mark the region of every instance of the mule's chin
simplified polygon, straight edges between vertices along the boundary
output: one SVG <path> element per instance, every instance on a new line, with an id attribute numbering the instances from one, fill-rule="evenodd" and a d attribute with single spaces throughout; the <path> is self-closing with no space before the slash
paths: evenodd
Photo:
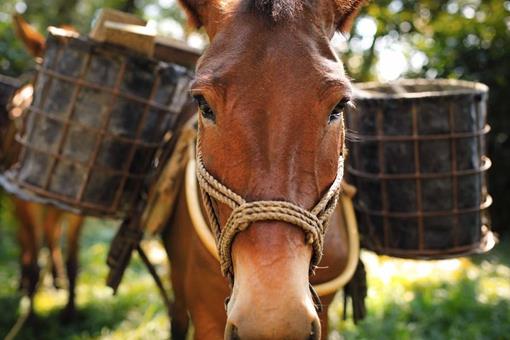
<path id="1" fill-rule="evenodd" d="M 232 250 L 234 266 L 234 283 L 232 295 L 227 307 L 227 323 L 225 331 L 225 339 L 240 339 L 244 340 L 255 339 L 320 339 L 320 323 L 309 288 L 309 280 L 308 276 L 311 254 L 311 247 L 305 243 L 303 233 L 299 228 L 280 222 L 266 222 L 252 224 L 248 229 L 238 234 L 233 244 Z"/>

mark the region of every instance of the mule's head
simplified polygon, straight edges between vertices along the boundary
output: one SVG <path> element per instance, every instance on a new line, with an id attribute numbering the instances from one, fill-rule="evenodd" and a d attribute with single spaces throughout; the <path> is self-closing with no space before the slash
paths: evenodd
<path id="1" fill-rule="evenodd" d="M 362 2 L 357 0 L 181 0 L 193 24 L 204 27 L 211 40 L 210 46 L 199 62 L 192 92 L 200 107 L 200 135 L 203 164 L 212 175 L 247 201 L 287 201 L 305 209 L 313 208 L 335 180 L 344 138 L 342 111 L 350 100 L 351 88 L 341 63 L 329 43 L 336 30 L 346 30 Z M 309 272 L 313 248 L 306 241 L 303 230 L 289 223 L 266 220 L 253 223 L 234 238 L 231 250 L 233 266 L 233 292 L 227 309 L 228 319 L 226 339 L 312 339 L 320 337 L 320 325 L 309 288 Z M 225 225 L 233 210 L 226 205 L 214 200 L 213 207 L 221 226 Z"/>

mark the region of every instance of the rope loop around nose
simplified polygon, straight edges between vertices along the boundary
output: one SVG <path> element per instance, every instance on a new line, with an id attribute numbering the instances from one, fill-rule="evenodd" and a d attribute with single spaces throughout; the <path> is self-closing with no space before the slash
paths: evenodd
<path id="1" fill-rule="evenodd" d="M 231 257 L 229 253 L 234 238 L 236 234 L 244 230 L 252 223 L 260 221 L 280 221 L 292 224 L 301 228 L 305 233 L 307 243 L 311 243 L 314 248 L 314 254 L 318 254 L 322 252 L 323 236 L 322 232 L 323 224 L 315 215 L 289 202 L 277 201 L 257 201 L 244 204 L 234 209 L 223 229 L 218 242 L 219 254 L 222 259 L 221 263 L 222 271 L 229 275 L 233 275 Z M 312 262 L 319 262 L 314 259 Z"/>
<path id="2" fill-rule="evenodd" d="M 213 230 L 216 236 L 216 242 L 219 254 L 222 273 L 233 282 L 233 267 L 231 253 L 231 246 L 236 235 L 247 228 L 251 223 L 263 221 L 280 221 L 294 225 L 302 229 L 306 236 L 306 242 L 312 245 L 313 253 L 310 267 L 311 273 L 320 261 L 323 251 L 323 240 L 329 218 L 333 212 L 337 203 L 341 187 L 341 182 L 343 175 L 343 166 L 344 160 L 341 154 L 339 158 L 336 177 L 328 190 L 311 211 L 307 210 L 290 202 L 265 200 L 249 202 L 223 184 L 207 171 L 203 163 L 198 139 L 196 152 L 197 174 L 198 183 L 201 189 L 204 205 Z M 232 212 L 223 228 L 215 211 L 213 203 L 213 199 L 230 207 Z"/>

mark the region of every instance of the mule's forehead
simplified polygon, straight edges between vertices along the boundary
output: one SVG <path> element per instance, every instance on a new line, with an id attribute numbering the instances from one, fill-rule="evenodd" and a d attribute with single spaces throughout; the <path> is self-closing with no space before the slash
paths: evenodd
<path id="1" fill-rule="evenodd" d="M 305 84 L 309 86 L 327 86 L 332 83 L 344 84 L 348 88 L 348 81 L 345 76 L 342 64 L 330 46 L 328 37 L 314 26 L 304 25 L 294 21 L 281 24 L 272 24 L 263 18 L 254 14 L 241 13 L 230 20 L 214 38 L 208 50 L 204 55 L 197 70 L 197 82 L 223 86 L 248 86 L 251 82 L 256 84 L 279 82 L 281 86 L 301 86 Z"/>

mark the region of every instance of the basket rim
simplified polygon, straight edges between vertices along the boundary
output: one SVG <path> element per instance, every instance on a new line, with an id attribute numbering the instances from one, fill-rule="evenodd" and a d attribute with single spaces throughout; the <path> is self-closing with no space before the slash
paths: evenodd
<path id="1" fill-rule="evenodd" d="M 412 99 L 438 97 L 443 97 L 457 95 L 462 95 L 485 94 L 489 92 L 489 87 L 483 83 L 471 81 L 451 79 L 426 79 L 421 78 L 417 79 L 402 79 L 394 81 L 384 82 L 379 82 L 375 81 L 371 82 L 354 83 L 354 95 L 355 99 Z M 377 89 L 392 84 L 406 86 L 434 85 L 453 86 L 458 86 L 458 89 L 440 90 L 418 92 L 400 93 L 389 93 L 377 92 Z"/>
<path id="2" fill-rule="evenodd" d="M 483 223 L 480 229 L 481 233 L 480 241 L 465 245 L 441 249 L 435 249 L 429 248 L 423 249 L 413 248 L 405 249 L 396 247 L 375 245 L 366 240 L 362 240 L 362 248 L 372 251 L 379 255 L 399 258 L 403 259 L 422 260 L 443 260 L 486 253 L 493 249 L 498 242 L 498 235 L 493 232 L 488 224 Z"/>
<path id="3" fill-rule="evenodd" d="M 49 26 L 47 30 L 47 35 L 46 39 L 55 41 L 59 45 L 65 45 L 71 43 L 86 50 L 89 53 L 113 53 L 125 58 L 139 60 L 153 65 L 160 68 L 174 68 L 179 70 L 184 73 L 189 77 L 193 78 L 192 71 L 185 66 L 178 63 L 158 59 L 153 56 L 148 56 L 137 52 L 111 43 L 98 41 L 94 40 L 89 37 L 76 32 L 52 26 Z"/>

